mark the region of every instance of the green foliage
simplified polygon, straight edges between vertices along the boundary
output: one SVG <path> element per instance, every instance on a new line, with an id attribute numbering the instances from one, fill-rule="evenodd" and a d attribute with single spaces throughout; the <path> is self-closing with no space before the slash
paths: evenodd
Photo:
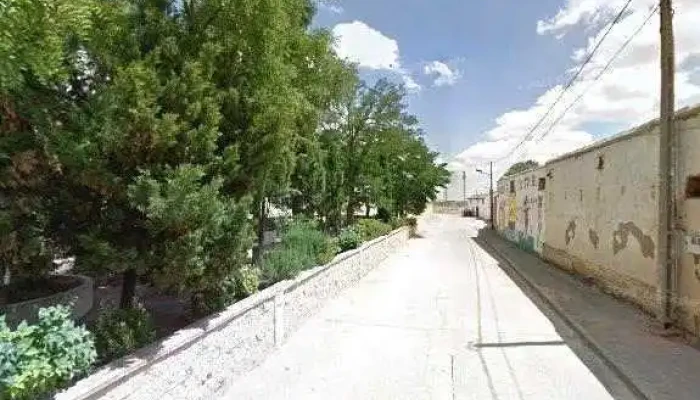
<path id="1" fill-rule="evenodd" d="M 356 230 L 359 234 L 363 241 L 369 241 L 379 237 L 387 234 L 391 232 L 392 228 L 391 226 L 382 222 L 378 220 L 372 219 L 361 219 L 355 224 Z"/>
<path id="2" fill-rule="evenodd" d="M 39 310 L 39 323 L 32 325 L 22 322 L 13 332 L 5 323 L 4 316 L 0 316 L 0 387 L 2 398 L 17 399 L 33 399 L 45 394 L 49 394 L 60 388 L 71 380 L 87 372 L 96 359 L 96 351 L 91 335 L 85 328 L 76 326 L 70 318 L 70 310 L 66 307 L 57 306 Z"/>
<path id="3" fill-rule="evenodd" d="M 409 228 L 409 235 L 414 238 L 417 234 L 417 227 L 418 225 L 417 220 L 415 217 L 411 216 L 406 218 L 406 224 Z"/>
<path id="4" fill-rule="evenodd" d="M 330 262 L 337 252 L 337 245 L 335 241 L 319 229 L 314 221 L 301 219 L 293 221 L 285 228 L 280 245 L 266 254 L 263 261 L 263 274 L 266 282 L 276 282 L 281 280 L 293 278 L 299 271 Z"/>
<path id="5" fill-rule="evenodd" d="M 354 92 L 327 115 L 322 136 L 322 149 L 326 151 L 326 186 L 333 186 L 332 197 L 323 202 L 319 212 L 329 223 L 331 232 L 339 229 L 339 208 L 345 207 L 346 226 L 351 224 L 359 204 L 369 204 L 378 207 L 378 218 L 387 223 L 394 217 L 410 213 L 421 214 L 428 202 L 435 199 L 438 187 L 446 185 L 449 181 L 449 174 L 444 165 L 436 162 L 438 154 L 429 150 L 422 138 L 423 133 L 417 125 L 417 119 L 406 111 L 405 89 L 381 79 L 372 88 L 362 84 L 357 85 Z"/>
<path id="6" fill-rule="evenodd" d="M 266 253 L 263 258 L 262 267 L 263 280 L 267 285 L 284 280 L 294 278 L 298 273 L 314 264 L 312 258 L 307 254 L 297 248 L 282 246 L 282 247 L 274 249 Z"/>
<path id="7" fill-rule="evenodd" d="M 256 292 L 260 284 L 261 273 L 259 269 L 248 266 L 244 266 L 234 272 L 231 276 L 225 277 L 216 285 L 212 285 L 194 294 L 193 307 L 196 315 L 204 315 L 221 310 L 241 299 L 245 298 Z"/>
<path id="8" fill-rule="evenodd" d="M 91 0 L 3 0 L 0 4 L 0 38 L 0 93 L 20 88 L 28 80 L 38 80 L 42 85 L 65 77 L 67 72 L 64 63 L 71 56 L 66 52 L 68 40 L 74 37 L 86 37 L 92 26 L 91 14 L 97 10 L 96 3 Z"/>
<path id="9" fill-rule="evenodd" d="M 362 235 L 358 232 L 356 227 L 351 226 L 349 227 L 343 228 L 338 237 L 338 245 L 341 252 L 343 252 L 357 248 L 361 245 L 362 241 Z"/>
<path id="10" fill-rule="evenodd" d="M 298 214 L 322 221 L 322 230 L 335 234 L 351 223 L 359 204 L 368 204 L 386 210 L 383 220 L 421 211 L 449 176 L 422 140 L 416 118 L 407 112 L 405 89 L 381 79 L 373 88 L 359 82 L 356 69 L 335 55 L 331 33 L 311 28 L 314 7 L 310 0 L 186 0 L 182 1 L 10 0 L 0 3 L 0 142 L 0 264 L 8 266 L 14 277 L 47 274 L 57 253 L 76 255 L 76 267 L 92 274 L 134 272 L 152 279 L 159 287 L 194 294 L 196 309 L 218 309 L 256 289 L 255 274 L 246 270 L 255 226 L 264 223 L 263 204 L 269 199 L 282 199 Z M 283 245 L 265 257 L 263 278 L 291 277 L 300 270 L 329 261 L 340 247 L 349 248 L 352 234 L 344 232 L 336 244 L 311 223 L 289 227 Z"/>
<path id="11" fill-rule="evenodd" d="M 102 313 L 99 317 L 94 329 L 95 343 L 99 357 L 102 361 L 107 362 L 125 355 L 152 342 L 155 338 L 155 329 L 148 313 L 141 305 L 131 309 L 122 309 L 110 310 Z"/>
<path id="12" fill-rule="evenodd" d="M 249 296 L 258 290 L 260 277 L 260 271 L 257 269 L 249 267 L 244 267 L 235 272 L 235 280 L 236 286 L 235 288 L 236 298 L 241 299 Z"/>
<path id="13" fill-rule="evenodd" d="M 385 223 L 389 223 L 391 222 L 392 218 L 390 211 L 385 207 L 380 207 L 377 211 L 376 218 L 381 221 Z"/>
<path id="14" fill-rule="evenodd" d="M 508 170 L 505 172 L 504 176 L 517 174 L 521 172 L 527 171 L 527 170 L 539 167 L 539 163 L 533 160 L 525 160 L 527 161 L 518 162 L 510 166 Z"/>

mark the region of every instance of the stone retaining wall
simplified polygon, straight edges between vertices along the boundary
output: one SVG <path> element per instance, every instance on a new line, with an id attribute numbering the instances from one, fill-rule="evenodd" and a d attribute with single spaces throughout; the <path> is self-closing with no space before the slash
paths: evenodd
<path id="1" fill-rule="evenodd" d="M 0 306 L 0 313 L 5 315 L 7 324 L 13 328 L 23 321 L 30 323 L 35 323 L 38 319 L 38 311 L 43 308 L 59 305 L 70 307 L 73 319 L 79 320 L 86 315 L 91 309 L 93 305 L 94 288 L 94 284 L 92 279 L 88 277 L 79 275 L 66 275 L 59 277 L 65 279 L 67 278 L 74 279 L 79 283 L 74 287 L 70 289 L 53 295 L 16 303 Z"/>
<path id="2" fill-rule="evenodd" d="M 94 399 L 117 400 L 183 399 L 192 400 L 217 398 L 217 391 L 240 375 L 253 369 L 276 347 L 284 343 L 303 321 L 321 308 L 325 302 L 356 282 L 408 240 L 408 229 L 402 228 L 366 244 L 359 249 L 341 254 L 329 264 L 305 271 L 293 280 L 281 282 L 232 305 L 224 311 L 197 322 L 165 339 L 109 364 L 65 391 L 55 396 L 55 400 L 90 400 Z"/>

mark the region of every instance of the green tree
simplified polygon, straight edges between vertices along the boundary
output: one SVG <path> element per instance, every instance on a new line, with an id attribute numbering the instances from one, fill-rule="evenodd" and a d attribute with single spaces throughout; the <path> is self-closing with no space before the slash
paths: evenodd
<path id="1" fill-rule="evenodd" d="M 57 155 L 62 160 L 69 185 L 59 200 L 65 213 L 58 215 L 54 225 L 66 244 L 73 243 L 77 267 L 97 273 L 122 272 L 124 277 L 121 305 L 126 308 L 132 307 L 138 275 L 146 275 L 162 287 L 191 292 L 195 300 L 222 294 L 223 282 L 244 264 L 251 237 L 247 215 L 250 204 L 248 196 L 230 197 L 224 187 L 227 176 L 240 168 L 236 163 L 224 158 L 218 150 L 222 134 L 222 97 L 214 78 L 217 72 L 213 59 L 220 53 L 216 46 L 205 44 L 193 49 L 188 25 L 184 23 L 173 2 L 153 0 L 113 3 L 109 13 L 99 22 L 104 35 L 86 48 L 94 64 L 93 78 L 96 82 L 80 115 L 82 128 L 65 137 Z M 203 307 L 203 300 L 194 304 Z"/>
<path id="2" fill-rule="evenodd" d="M 338 208 L 340 201 L 345 205 L 345 225 L 351 224 L 357 207 L 362 204 L 379 207 L 390 211 L 394 215 L 402 215 L 408 212 L 421 213 L 427 201 L 434 199 L 437 187 L 446 184 L 449 175 L 443 165 L 435 165 L 437 154 L 430 151 L 424 143 L 417 119 L 407 112 L 404 88 L 381 79 L 372 88 L 360 83 L 354 93 L 332 113 L 324 131 L 324 147 L 327 155 L 341 156 L 342 163 L 335 162 L 326 166 L 326 186 L 331 189 L 333 183 L 341 182 L 344 191 L 330 190 L 334 197 L 326 199 L 324 213 L 328 220 L 336 221 L 339 213 Z M 332 169 L 343 168 L 334 172 L 334 178 L 330 178 Z M 337 230 L 340 226 L 336 223 L 331 225 Z"/>
<path id="3" fill-rule="evenodd" d="M 539 167 L 539 163 L 533 160 L 528 160 L 526 161 L 518 162 L 510 166 L 508 170 L 504 174 L 505 176 L 517 174 L 531 169 Z"/>
<path id="4" fill-rule="evenodd" d="M 72 128 L 71 116 L 79 106 L 70 78 L 83 73 L 79 45 L 90 36 L 93 26 L 93 15 L 99 11 L 96 3 L 91 0 L 3 0 L 0 5 L 0 113 L 0 261 L 12 276 L 31 278 L 41 276 L 51 270 L 53 257 L 59 250 L 48 226 L 55 207 L 53 199 L 63 180 L 61 163 L 53 153 L 57 140 Z"/>

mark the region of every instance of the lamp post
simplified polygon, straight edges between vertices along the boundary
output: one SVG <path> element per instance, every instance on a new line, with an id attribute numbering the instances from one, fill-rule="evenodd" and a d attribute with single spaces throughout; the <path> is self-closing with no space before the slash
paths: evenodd
<path id="1" fill-rule="evenodd" d="M 494 213 L 493 187 L 493 162 L 489 162 L 489 171 L 488 173 L 480 169 L 476 169 L 476 172 L 489 176 L 489 189 L 490 207 L 489 224 L 491 229 L 494 229 L 494 221 L 493 217 Z"/>

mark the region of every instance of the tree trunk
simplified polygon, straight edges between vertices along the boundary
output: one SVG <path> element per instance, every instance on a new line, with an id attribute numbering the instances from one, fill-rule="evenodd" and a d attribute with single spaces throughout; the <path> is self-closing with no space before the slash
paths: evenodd
<path id="1" fill-rule="evenodd" d="M 257 244 L 254 250 L 253 255 L 253 263 L 256 265 L 260 265 L 260 261 L 262 260 L 264 240 L 264 236 L 266 219 L 266 214 L 265 199 L 264 197 L 259 201 L 258 210 L 257 240 Z"/>
<path id="2" fill-rule="evenodd" d="M 136 290 L 137 278 L 138 278 L 136 270 L 132 268 L 125 271 L 123 275 L 122 289 L 120 301 L 120 308 L 125 309 L 129 309 L 134 307 L 135 303 Z"/>
<path id="3" fill-rule="evenodd" d="M 370 216 L 370 207 L 371 207 L 369 202 L 366 202 L 365 206 L 366 206 L 365 215 L 368 219 Z"/>
<path id="4" fill-rule="evenodd" d="M 351 226 L 354 220 L 354 212 L 355 206 L 354 208 L 354 203 L 351 199 L 349 201 L 346 208 L 346 226 Z"/>

